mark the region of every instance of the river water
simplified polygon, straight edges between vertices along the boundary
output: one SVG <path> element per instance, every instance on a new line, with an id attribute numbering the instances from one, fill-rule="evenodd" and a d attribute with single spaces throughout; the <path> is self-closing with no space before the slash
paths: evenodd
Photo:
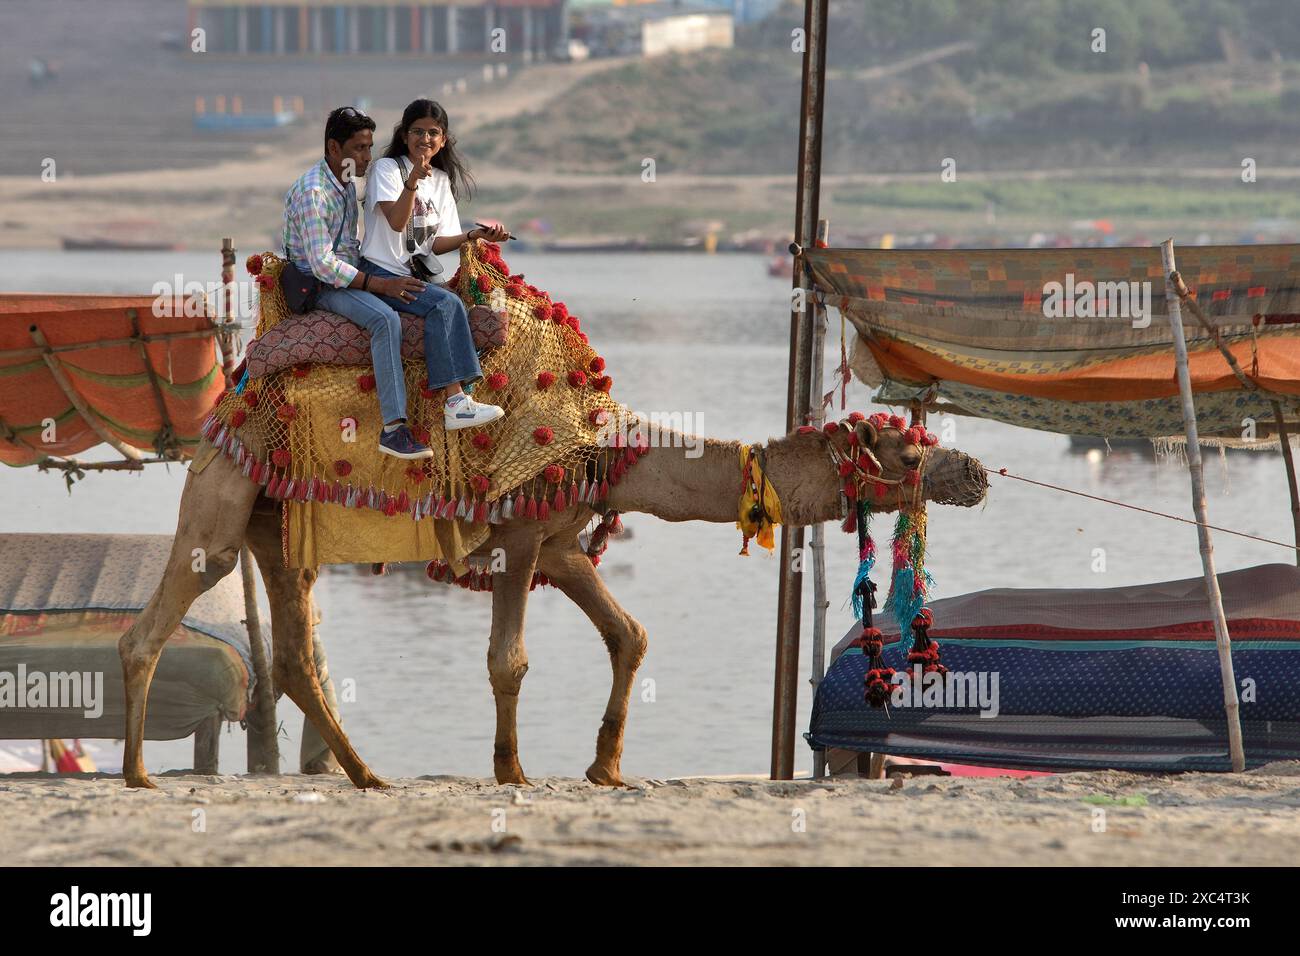
<path id="1" fill-rule="evenodd" d="M 740 535 L 731 525 L 675 524 L 629 514 L 627 539 L 615 539 L 600 567 L 614 595 L 649 630 L 650 646 L 631 708 L 623 767 L 633 777 L 766 772 L 770 753 L 777 562 L 756 546 L 748 558 L 737 556 Z M 509 254 L 510 267 L 570 306 L 608 362 L 618 399 L 636 410 L 690 414 L 698 433 L 756 441 L 783 431 L 789 326 L 789 281 L 767 277 L 762 256 Z M 491 598 L 404 573 L 375 577 L 346 568 L 324 573 L 317 588 L 323 635 L 335 681 L 354 680 L 357 699 L 342 705 L 344 724 L 360 753 L 383 775 L 491 774 L 494 709 L 485 664 Z M 1000 478 L 995 474 L 986 505 L 973 509 L 931 508 L 928 559 L 939 597 L 1006 586 L 1107 587 L 1200 575 L 1195 528 Z M 528 774 L 579 776 L 590 761 L 611 678 L 605 647 L 583 615 L 558 592 L 539 588 L 530 599 L 526 636 L 530 664 L 519 706 L 521 761 Z M 1088 456 L 1071 453 L 1064 437 L 974 419 L 931 420 L 936 431 L 948 425 L 945 444 L 1036 479 L 1186 517 L 1192 516 L 1186 469 L 1130 453 Z M 154 465 L 143 474 L 93 474 L 68 494 L 60 478 L 28 469 L 0 474 L 0 528 L 11 531 L 172 533 L 185 470 Z M 142 293 L 178 273 L 203 282 L 217 279 L 219 256 L 199 254 L 89 254 L 0 252 L 0 290 Z M 1285 541 L 1291 537 L 1285 478 L 1278 453 L 1235 454 L 1225 461 L 1210 451 L 1206 471 L 1211 523 Z M 846 600 L 856 563 L 852 539 L 828 525 L 829 645 L 853 624 Z M 1220 571 L 1290 559 L 1289 551 L 1221 534 L 1214 538 Z M 151 771 L 190 765 L 190 743 L 147 742 L 145 757 Z M 295 771 L 302 716 L 291 703 L 281 699 L 283 769 Z M 222 772 L 244 770 L 243 733 L 236 727 L 223 737 Z M 807 678 L 811 651 L 811 575 L 805 575 L 802 677 Z M 864 385 L 849 387 L 848 410 L 874 411 Z M 838 362 L 838 317 L 833 311 L 825 367 Z M 800 731 L 807 727 L 810 702 L 807 684 L 800 680 Z M 796 745 L 797 770 L 809 770 L 811 754 L 801 740 Z"/>

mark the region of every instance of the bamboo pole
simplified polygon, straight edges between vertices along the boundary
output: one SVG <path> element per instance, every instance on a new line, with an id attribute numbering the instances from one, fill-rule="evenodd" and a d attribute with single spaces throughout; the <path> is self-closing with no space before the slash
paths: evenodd
<path id="1" fill-rule="evenodd" d="M 128 459 L 137 460 L 143 457 L 139 450 L 123 442 L 111 433 L 106 425 L 89 407 L 83 398 L 77 391 L 68 377 L 59 360 L 50 349 L 49 344 L 44 335 L 37 325 L 33 324 L 29 328 L 30 335 L 42 349 L 42 357 L 56 382 L 91 429 L 104 441 Z"/>
<path id="2" fill-rule="evenodd" d="M 793 570 L 795 551 L 803 552 L 804 529 L 783 524 L 781 531 L 771 761 L 771 779 L 793 779 L 794 770 L 794 747 L 797 707 L 802 575 Z M 828 0 L 806 0 L 805 15 L 806 52 L 803 56 L 799 164 L 797 173 L 796 244 L 802 248 L 810 248 L 818 217 L 825 76 L 826 36 Z M 808 412 L 811 369 L 812 319 L 803 302 L 792 311 L 786 425 L 787 432 L 804 423 Z M 806 269 L 802 253 L 795 258 L 794 287 L 807 302 Z"/>
<path id="3" fill-rule="evenodd" d="M 246 545 L 240 549 L 241 581 L 244 595 L 245 623 L 250 642 L 250 654 L 253 666 L 255 683 L 252 702 L 245 719 L 247 731 L 247 768 L 249 773 L 279 773 L 280 763 L 277 734 L 276 697 L 261 628 L 254 571 L 255 562 L 250 548 Z"/>
<path id="4" fill-rule="evenodd" d="M 826 614 L 829 607 L 827 596 L 825 556 L 825 527 L 823 522 L 813 525 L 810 534 L 810 548 L 813 560 L 813 617 L 812 668 L 809 682 L 814 700 L 825 673 Z M 811 371 L 809 400 L 811 423 L 820 429 L 825 419 L 822 397 L 825 339 L 827 328 L 827 316 L 825 307 L 820 301 L 813 306 Z M 820 779 L 826 777 L 826 751 L 817 749 L 813 754 L 813 779 Z M 829 224 L 827 219 L 819 219 L 817 226 L 817 246 L 825 247 L 829 241 Z"/>
<path id="5" fill-rule="evenodd" d="M 1187 444 L 1187 454 L 1192 491 L 1192 498 L 1207 596 L 1210 605 L 1220 666 L 1231 765 L 1234 772 L 1244 771 L 1245 762 L 1239 715 L 1239 705 L 1231 653 L 1231 643 L 1215 568 L 1212 543 L 1207 525 L 1208 516 L 1203 480 L 1203 471 L 1186 343 L 1182 324 L 1180 302 L 1174 279 L 1176 270 L 1173 240 L 1169 239 L 1160 244 L 1168 315 L 1171 329 Z"/>
<path id="6" fill-rule="evenodd" d="M 1272 402 L 1282 455 L 1288 482 L 1293 524 L 1293 530 L 1296 547 L 1296 563 L 1300 567 L 1300 491 L 1297 487 L 1296 470 L 1288 432 L 1280 402 Z"/>
<path id="7" fill-rule="evenodd" d="M 254 673 L 253 700 L 246 717 L 247 738 L 246 743 L 248 773 L 278 773 L 280 769 L 276 714 L 276 698 L 271 670 L 262 636 L 257 598 L 255 559 L 246 543 L 240 550 L 241 582 L 244 596 L 245 624 L 250 639 L 250 655 Z M 232 328 L 239 328 L 233 321 L 234 298 L 232 294 L 236 253 L 232 238 L 227 237 L 222 240 L 222 277 L 225 324 L 213 327 L 228 330 L 218 338 L 222 353 L 222 369 L 227 389 L 235 384 L 232 380 L 239 340 Z"/>

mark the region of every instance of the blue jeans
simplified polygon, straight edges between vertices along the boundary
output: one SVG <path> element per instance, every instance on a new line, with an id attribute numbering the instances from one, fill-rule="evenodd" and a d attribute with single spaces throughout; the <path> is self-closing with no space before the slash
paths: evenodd
<path id="1" fill-rule="evenodd" d="M 402 335 L 400 321 L 396 311 L 374 294 L 354 288 L 327 288 L 321 288 L 316 301 L 316 307 L 344 316 L 370 333 L 371 352 L 380 407 L 385 423 L 406 417 L 407 400 L 401 354 Z"/>
<path id="2" fill-rule="evenodd" d="M 470 392 L 473 383 L 483 376 L 469 323 L 467 309 L 458 295 L 446 287 L 427 282 L 423 292 L 410 302 L 386 296 L 377 296 L 380 300 L 397 310 L 421 317 L 424 321 L 424 350 L 428 375 L 427 386 L 435 390 L 454 383 L 461 383 Z M 394 275 L 362 257 L 359 265 L 362 270 L 374 276 L 390 277 Z"/>

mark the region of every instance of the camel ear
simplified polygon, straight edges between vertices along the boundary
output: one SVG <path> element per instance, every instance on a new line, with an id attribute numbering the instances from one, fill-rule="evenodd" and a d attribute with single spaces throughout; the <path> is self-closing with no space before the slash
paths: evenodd
<path id="1" fill-rule="evenodd" d="M 857 422 L 854 427 L 854 431 L 860 445 L 866 448 L 875 448 L 879 437 L 876 429 L 868 420 L 864 419 Z"/>

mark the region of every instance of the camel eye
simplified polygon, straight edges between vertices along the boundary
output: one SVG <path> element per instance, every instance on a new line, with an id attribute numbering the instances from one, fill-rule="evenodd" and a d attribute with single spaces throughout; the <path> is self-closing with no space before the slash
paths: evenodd
<path id="1" fill-rule="evenodd" d="M 919 452 L 915 450 L 915 446 L 909 446 L 907 450 L 901 455 L 901 462 L 908 468 L 914 468 L 919 462 L 921 457 Z"/>

